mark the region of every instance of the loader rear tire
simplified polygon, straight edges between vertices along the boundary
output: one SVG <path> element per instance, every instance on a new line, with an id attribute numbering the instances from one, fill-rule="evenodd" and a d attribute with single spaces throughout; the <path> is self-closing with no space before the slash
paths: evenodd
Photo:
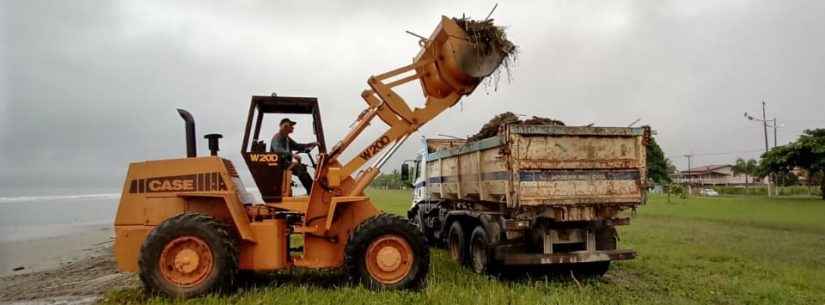
<path id="1" fill-rule="evenodd" d="M 139 260 L 140 278 L 147 292 L 152 293 L 160 292 L 174 298 L 189 298 L 215 292 L 223 292 L 233 287 L 238 270 L 238 252 L 237 243 L 224 224 L 207 215 L 195 213 L 184 213 L 166 220 L 153 230 L 142 244 Z"/>
<path id="2" fill-rule="evenodd" d="M 345 271 L 352 282 L 361 282 L 369 288 L 374 290 L 395 289 L 420 289 L 425 286 L 429 265 L 430 251 L 420 231 L 406 220 L 396 215 L 380 214 L 365 220 L 355 228 L 348 241 L 345 251 Z"/>

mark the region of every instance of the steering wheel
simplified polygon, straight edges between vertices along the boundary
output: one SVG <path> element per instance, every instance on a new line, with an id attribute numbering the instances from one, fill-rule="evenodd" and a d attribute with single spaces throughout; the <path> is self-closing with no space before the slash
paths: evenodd
<path id="1" fill-rule="evenodd" d="M 309 160 L 312 167 L 315 168 L 317 167 L 314 159 L 311 153 L 317 146 L 314 147 L 310 149 L 300 152 L 306 154 Z"/>

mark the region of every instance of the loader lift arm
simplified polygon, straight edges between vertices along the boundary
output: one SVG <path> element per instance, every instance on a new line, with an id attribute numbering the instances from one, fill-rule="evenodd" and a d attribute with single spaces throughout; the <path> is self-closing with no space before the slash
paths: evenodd
<path id="1" fill-rule="evenodd" d="M 320 154 L 312 191 L 307 202 L 302 226 L 295 230 L 305 234 L 304 255 L 294 261 L 297 266 L 339 266 L 343 260 L 341 247 L 345 245 L 341 240 L 348 238 L 350 230 L 367 219 L 381 213 L 364 194 L 364 190 L 379 173 L 381 167 L 410 135 L 445 110 L 455 105 L 463 96 L 472 93 L 479 83 L 500 65 L 506 55 L 495 51 L 484 53 L 469 39 L 467 34 L 453 19 L 442 16 L 441 22 L 428 39 L 421 43 L 422 48 L 411 64 L 368 78 L 369 88 L 360 94 L 368 106 L 359 116 L 351 130 L 326 154 Z M 345 164 L 339 161 L 341 155 L 363 132 L 372 122 L 376 116 L 389 127 L 386 131 Z M 423 107 L 411 109 L 407 102 L 392 89 L 415 80 L 420 82 L 425 101 Z M 363 167 L 361 171 L 353 177 L 354 172 Z M 372 159 L 372 163 L 364 167 Z"/>
<path id="2" fill-rule="evenodd" d="M 415 58 L 413 63 L 369 78 L 368 83 L 371 89 L 364 90 L 361 95 L 369 107 L 361 113 L 354 126 L 346 136 L 334 146 L 326 160 L 336 160 L 377 116 L 390 128 L 352 159 L 339 168 L 332 166 L 326 177 L 327 181 L 333 186 L 344 177 L 350 176 L 386 147 L 391 147 L 355 178 L 355 186 L 347 195 L 354 196 L 362 195 L 364 188 L 380 173 L 380 168 L 403 142 L 414 132 L 447 109 L 455 105 L 463 96 L 471 94 L 481 80 L 495 70 L 504 58 L 502 53 L 479 54 L 466 37 L 466 33 L 452 20 L 442 16 L 442 21 L 429 39 L 423 41 L 423 49 Z M 426 99 L 424 107 L 411 109 L 407 103 L 393 88 L 419 79 Z M 390 80 L 409 72 L 413 73 L 395 80 Z"/>

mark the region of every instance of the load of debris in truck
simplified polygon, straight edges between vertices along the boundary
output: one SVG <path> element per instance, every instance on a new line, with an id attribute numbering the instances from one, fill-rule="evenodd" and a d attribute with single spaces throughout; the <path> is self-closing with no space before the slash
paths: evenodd
<path id="1" fill-rule="evenodd" d="M 469 137 L 467 141 L 475 141 L 495 136 L 498 132 L 500 127 L 509 124 L 516 124 L 541 125 L 543 124 L 557 126 L 566 126 L 562 121 L 556 120 L 550 118 L 534 116 L 532 118 L 525 120 L 520 120 L 517 115 L 511 112 L 504 112 L 492 118 L 488 123 L 484 124 L 480 130 L 475 134 Z"/>

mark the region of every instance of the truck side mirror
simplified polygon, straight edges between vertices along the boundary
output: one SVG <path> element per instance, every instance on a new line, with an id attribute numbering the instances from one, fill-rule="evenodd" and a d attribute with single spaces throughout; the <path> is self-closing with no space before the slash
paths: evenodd
<path id="1" fill-rule="evenodd" d="M 405 182 L 408 182 L 409 180 L 409 165 L 405 163 L 404 162 L 401 166 L 401 180 Z"/>

